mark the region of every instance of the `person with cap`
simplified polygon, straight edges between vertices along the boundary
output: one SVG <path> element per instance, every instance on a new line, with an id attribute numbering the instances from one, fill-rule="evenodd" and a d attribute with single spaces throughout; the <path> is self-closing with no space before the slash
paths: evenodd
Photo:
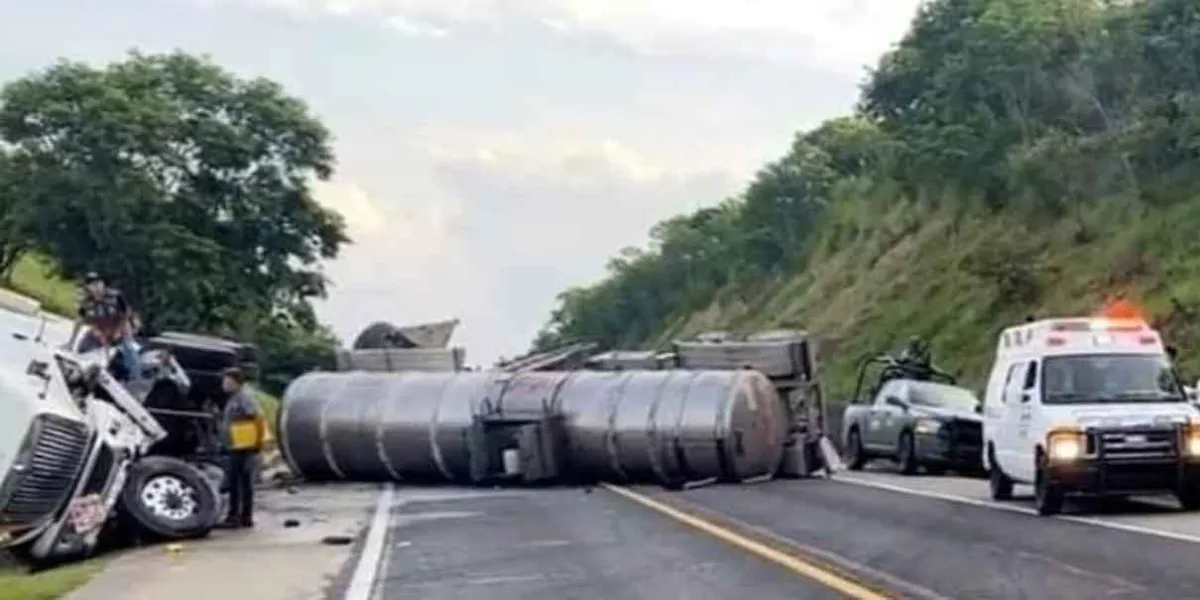
<path id="1" fill-rule="evenodd" d="M 260 406 L 247 388 L 245 372 L 236 367 L 232 367 L 222 372 L 222 388 L 228 396 L 222 411 L 220 430 L 222 444 L 228 458 L 227 470 L 230 498 L 229 513 L 223 525 L 227 528 L 253 528 L 254 478 L 260 451 L 266 436 L 265 423 Z"/>
<path id="2" fill-rule="evenodd" d="M 79 353 L 85 353 L 101 347 L 115 346 L 121 357 L 127 379 L 136 379 L 140 377 L 140 363 L 137 350 L 133 342 L 133 336 L 136 328 L 134 313 L 123 295 L 119 290 L 107 286 L 106 280 L 95 272 L 89 272 L 84 278 L 84 293 L 78 309 L 79 321 L 76 322 L 71 338 L 75 339 L 83 325 L 87 325 L 89 329 L 78 347 Z"/>

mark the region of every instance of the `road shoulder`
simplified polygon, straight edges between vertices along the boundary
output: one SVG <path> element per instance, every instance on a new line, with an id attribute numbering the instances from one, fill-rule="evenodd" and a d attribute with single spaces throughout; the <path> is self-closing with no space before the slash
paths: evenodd
<path id="1" fill-rule="evenodd" d="M 209 538 L 175 545 L 157 545 L 124 552 L 110 559 L 105 569 L 69 596 L 66 600 L 210 600 L 214 598 L 253 598 L 257 600 L 321 600 L 355 550 L 352 544 L 364 528 L 380 492 L 375 485 L 300 486 L 292 493 L 283 489 L 261 490 L 254 531 L 215 531 Z"/>

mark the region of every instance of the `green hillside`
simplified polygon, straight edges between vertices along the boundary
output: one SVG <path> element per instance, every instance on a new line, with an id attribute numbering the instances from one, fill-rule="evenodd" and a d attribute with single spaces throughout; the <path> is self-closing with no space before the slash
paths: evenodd
<path id="1" fill-rule="evenodd" d="M 1200 16 L 1200 4 L 1182 0 L 1152 0 L 1122 3 L 1093 0 L 941 0 L 925 5 L 904 39 L 867 78 L 860 104 L 852 114 L 798 135 L 785 156 L 761 170 L 741 196 L 656 226 L 648 249 L 622 251 L 611 263 L 609 277 L 591 286 L 566 291 L 534 346 L 544 347 L 569 339 L 593 339 L 609 347 L 655 346 L 708 329 L 747 331 L 768 327 L 803 327 L 818 336 L 826 377 L 837 395 L 848 393 L 854 363 L 865 355 L 899 347 L 912 334 L 930 339 L 937 361 L 977 385 L 985 373 L 998 330 L 1031 314 L 1046 316 L 1091 312 L 1110 294 L 1121 292 L 1140 301 L 1180 350 L 1184 373 L 1200 373 L 1200 329 L 1193 316 L 1200 294 Z"/>

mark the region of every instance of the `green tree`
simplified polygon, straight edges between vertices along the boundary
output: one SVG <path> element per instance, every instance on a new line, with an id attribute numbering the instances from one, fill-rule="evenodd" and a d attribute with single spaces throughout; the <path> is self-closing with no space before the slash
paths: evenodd
<path id="1" fill-rule="evenodd" d="M 68 278 L 93 269 L 114 279 L 152 326 L 212 331 L 235 322 L 238 314 L 279 315 L 301 322 L 311 310 L 308 300 L 325 295 L 326 281 L 319 269 L 322 260 L 334 258 L 347 239 L 341 217 L 319 206 L 311 196 L 310 181 L 329 177 L 334 165 L 328 132 L 300 100 L 287 96 L 278 84 L 262 79 L 239 79 L 206 59 L 181 53 L 147 55 L 136 53 L 103 68 L 65 61 L 7 85 L 0 94 L 0 139 L 11 149 L 10 160 L 29 176 L 8 181 L 9 191 L 35 205 L 30 233 L 39 247 L 54 257 Z"/>
<path id="2" fill-rule="evenodd" d="M 18 260 L 35 245 L 31 229 L 33 204 L 26 195 L 20 180 L 19 168 L 9 157 L 8 153 L 0 148 L 0 281 L 7 280 Z"/>

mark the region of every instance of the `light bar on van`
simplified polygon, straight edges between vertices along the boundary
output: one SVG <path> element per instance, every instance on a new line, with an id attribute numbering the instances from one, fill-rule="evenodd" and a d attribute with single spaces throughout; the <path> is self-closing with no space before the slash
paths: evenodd
<path id="1" fill-rule="evenodd" d="M 1045 344 L 1049 347 L 1061 347 L 1067 345 L 1067 339 L 1060 336 L 1048 336 Z M 1092 338 L 1092 345 L 1107 345 L 1114 344 L 1115 340 L 1110 336 L 1093 335 Z M 1145 335 L 1138 338 L 1138 344 L 1143 345 L 1153 345 L 1158 343 L 1158 338 L 1152 335 Z"/>
<path id="2" fill-rule="evenodd" d="M 1066 319 L 1053 322 L 1050 327 L 1051 331 L 1060 332 L 1093 332 L 1097 331 L 1118 332 L 1134 332 L 1143 331 L 1150 328 L 1145 322 L 1139 320 L 1119 319 Z"/>

